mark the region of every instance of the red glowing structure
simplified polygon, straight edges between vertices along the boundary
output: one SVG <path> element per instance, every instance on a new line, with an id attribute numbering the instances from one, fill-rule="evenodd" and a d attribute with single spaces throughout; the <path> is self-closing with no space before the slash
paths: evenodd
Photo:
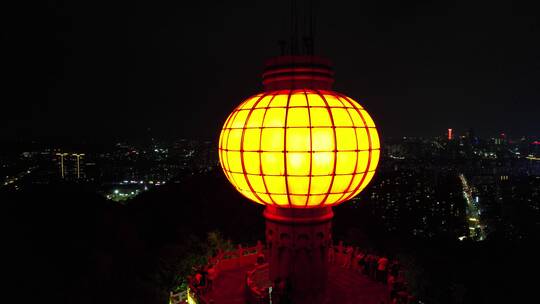
<path id="1" fill-rule="evenodd" d="M 333 74 L 330 61 L 321 57 L 288 55 L 268 60 L 263 76 L 264 92 L 247 99 L 234 110 L 227 120 L 221 133 L 219 146 L 220 162 L 227 178 L 239 192 L 254 202 L 265 205 L 267 258 L 269 266 L 269 280 L 277 285 L 281 282 L 286 282 L 293 303 L 324 303 L 328 273 L 328 251 L 332 243 L 331 221 L 333 217 L 332 206 L 345 202 L 362 191 L 373 177 L 380 155 L 379 137 L 373 121 L 365 109 L 349 97 L 332 90 Z"/>

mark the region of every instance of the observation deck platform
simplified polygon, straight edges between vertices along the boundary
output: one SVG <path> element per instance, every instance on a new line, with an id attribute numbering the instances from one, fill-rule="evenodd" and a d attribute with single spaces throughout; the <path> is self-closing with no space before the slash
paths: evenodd
<path id="1" fill-rule="evenodd" d="M 254 265 L 249 265 L 247 266 L 243 266 L 229 270 L 223 271 L 219 273 L 219 277 L 215 281 L 212 290 L 200 296 L 201 302 L 205 303 L 224 304 L 243 304 L 247 303 L 246 298 L 246 287 L 245 283 L 246 277 L 246 273 L 254 268 Z M 213 299 L 213 302 L 209 301 Z"/>
<path id="2" fill-rule="evenodd" d="M 385 284 L 376 282 L 352 269 L 345 268 L 335 265 L 330 265 L 329 272 L 327 294 L 325 303 L 332 303 L 351 304 L 355 303 L 370 304 L 375 304 L 388 303 L 388 290 Z M 215 280 L 213 289 L 200 296 L 200 301 L 204 303 L 227 304 L 246 304 L 246 285 L 245 281 L 247 272 L 253 269 L 256 265 L 248 265 L 220 272 L 219 277 Z"/>

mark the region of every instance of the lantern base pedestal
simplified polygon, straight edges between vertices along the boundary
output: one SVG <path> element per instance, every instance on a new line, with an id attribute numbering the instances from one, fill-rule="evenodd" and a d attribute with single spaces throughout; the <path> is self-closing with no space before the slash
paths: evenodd
<path id="1" fill-rule="evenodd" d="M 267 255 L 270 279 L 274 286 L 274 297 L 281 297 L 288 298 L 293 304 L 323 303 L 325 296 L 328 273 L 328 250 L 332 241 L 331 222 L 333 215 L 332 209 L 328 207 L 309 209 L 301 209 L 279 208 L 272 206 L 267 206 L 264 212 L 266 220 L 266 233 Z"/>

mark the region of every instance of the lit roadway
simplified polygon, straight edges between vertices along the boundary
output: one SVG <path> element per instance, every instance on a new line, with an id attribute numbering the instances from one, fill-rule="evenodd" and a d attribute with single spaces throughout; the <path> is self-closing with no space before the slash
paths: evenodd
<path id="1" fill-rule="evenodd" d="M 5 180 L 4 180 L 3 184 L 0 184 L 0 188 L 1 187 L 13 186 L 16 190 L 18 189 L 17 182 L 24 177 L 29 174 L 37 168 L 37 166 L 33 166 L 35 167 L 31 167 L 26 170 L 19 173 L 13 176 L 6 176 Z"/>
<path id="2" fill-rule="evenodd" d="M 480 241 L 485 239 L 484 225 L 481 224 L 480 219 L 480 212 L 478 208 L 477 203 L 473 200 L 472 191 L 471 187 L 469 185 L 467 180 L 463 174 L 459 174 L 459 176 L 462 186 L 464 198 L 466 199 L 467 205 L 466 213 L 470 239 Z"/>

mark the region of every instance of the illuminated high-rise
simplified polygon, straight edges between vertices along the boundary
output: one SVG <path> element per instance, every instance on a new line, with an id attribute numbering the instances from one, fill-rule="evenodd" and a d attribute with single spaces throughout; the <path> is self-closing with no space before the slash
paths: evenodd
<path id="1" fill-rule="evenodd" d="M 72 153 L 71 156 L 72 156 L 72 160 L 73 176 L 78 180 L 79 180 L 85 177 L 84 163 L 85 165 L 84 158 L 85 154 L 83 153 Z"/>

